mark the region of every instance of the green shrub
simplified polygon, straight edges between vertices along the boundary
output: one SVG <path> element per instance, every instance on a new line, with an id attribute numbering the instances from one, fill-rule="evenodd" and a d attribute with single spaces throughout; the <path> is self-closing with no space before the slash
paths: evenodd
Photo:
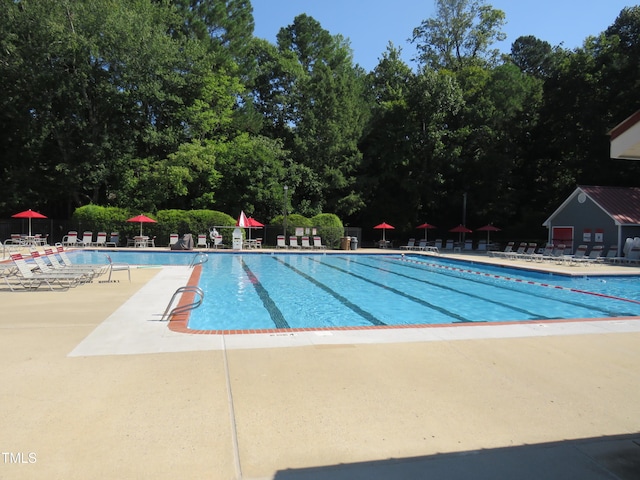
<path id="1" fill-rule="evenodd" d="M 124 209 L 116 207 L 105 207 L 91 204 L 77 208 L 72 215 L 72 222 L 77 225 L 79 233 L 83 231 L 91 231 L 95 234 L 98 232 L 105 232 L 109 234 L 112 232 L 121 232 L 122 237 L 122 230 L 126 225 L 126 220 L 130 217 L 129 213 Z"/>
<path id="2" fill-rule="evenodd" d="M 338 216 L 334 214 L 324 213 L 316 215 L 309 220 L 312 226 L 317 228 L 318 235 L 322 237 L 323 241 L 328 248 L 338 248 L 340 239 L 344 234 L 344 228 L 342 223 Z"/>

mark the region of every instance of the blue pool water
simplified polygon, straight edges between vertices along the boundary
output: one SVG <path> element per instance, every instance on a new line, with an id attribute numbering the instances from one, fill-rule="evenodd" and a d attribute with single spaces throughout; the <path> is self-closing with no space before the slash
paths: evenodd
<path id="1" fill-rule="evenodd" d="M 199 286 L 206 292 L 203 305 L 191 313 L 189 328 L 201 330 L 301 328 L 512 321 L 529 321 L 571 318 L 591 318 L 629 316 L 640 316 L 640 277 L 570 277 L 414 255 L 282 254 L 246 254 L 214 253 L 204 265 Z M 111 252 L 114 261 L 142 264 L 188 265 L 194 257 L 194 252 L 157 253 Z M 99 254 L 86 251 L 77 253 L 76 259 L 85 263 L 95 263 Z"/>

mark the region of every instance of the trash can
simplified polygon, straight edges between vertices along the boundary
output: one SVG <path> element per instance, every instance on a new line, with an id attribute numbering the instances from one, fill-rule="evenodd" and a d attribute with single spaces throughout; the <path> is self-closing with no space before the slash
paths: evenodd
<path id="1" fill-rule="evenodd" d="M 349 250 L 350 248 L 350 241 L 351 241 L 350 237 L 342 237 L 341 239 L 340 248 L 343 250 Z"/>
<path id="2" fill-rule="evenodd" d="M 350 244 L 350 249 L 353 250 L 357 250 L 358 246 L 358 238 L 354 236 L 355 237 L 351 237 Z"/>

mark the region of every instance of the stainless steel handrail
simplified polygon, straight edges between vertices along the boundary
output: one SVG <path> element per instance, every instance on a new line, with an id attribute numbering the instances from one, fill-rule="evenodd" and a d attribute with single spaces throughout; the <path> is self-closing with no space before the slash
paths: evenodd
<path id="1" fill-rule="evenodd" d="M 203 303 L 204 297 L 204 292 L 198 286 L 184 286 L 179 288 L 175 291 L 160 320 L 161 321 L 167 321 L 174 315 L 187 312 L 199 307 Z M 189 304 L 176 307 L 171 309 L 175 299 L 178 295 L 186 292 L 191 293 L 195 293 L 197 296 L 195 301 Z"/>
<path id="2" fill-rule="evenodd" d="M 207 262 L 209 258 L 207 254 L 200 252 L 195 255 L 192 259 L 189 265 L 189 268 L 193 268 L 197 265 L 199 265 L 203 264 Z"/>

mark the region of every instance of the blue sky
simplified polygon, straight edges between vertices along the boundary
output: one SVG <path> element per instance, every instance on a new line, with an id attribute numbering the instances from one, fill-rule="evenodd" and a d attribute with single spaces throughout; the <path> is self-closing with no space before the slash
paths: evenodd
<path id="1" fill-rule="evenodd" d="M 401 47 L 406 62 L 415 55 L 415 49 L 407 40 L 412 34 L 413 29 L 425 19 L 435 16 L 435 1 L 429 0 L 252 0 L 255 23 L 254 35 L 274 43 L 278 30 L 290 24 L 297 15 L 305 13 L 320 22 L 321 26 L 332 34 L 340 34 L 350 39 L 355 61 L 368 71 L 373 69 L 390 41 L 397 47 Z M 588 35 L 598 35 L 613 23 L 622 9 L 637 4 L 632 0 L 487 0 L 486 3 L 505 12 L 507 23 L 503 31 L 507 34 L 507 40 L 499 47 L 507 53 L 513 41 L 521 35 L 533 35 L 555 46 L 562 43 L 564 48 L 572 49 L 581 46 Z"/>

